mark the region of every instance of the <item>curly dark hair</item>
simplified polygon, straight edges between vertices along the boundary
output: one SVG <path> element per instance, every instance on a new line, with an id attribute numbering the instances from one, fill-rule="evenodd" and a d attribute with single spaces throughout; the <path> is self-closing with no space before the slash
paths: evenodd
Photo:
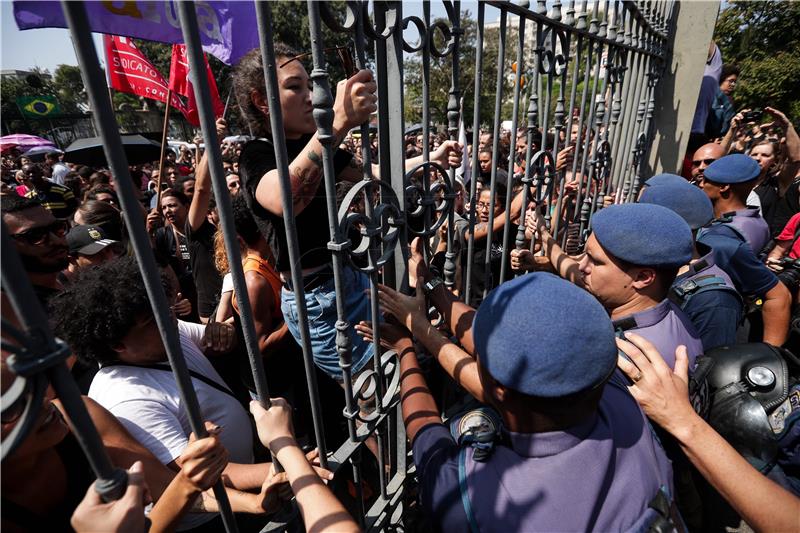
<path id="1" fill-rule="evenodd" d="M 257 244 L 262 235 L 243 195 L 239 194 L 231 197 L 234 223 L 237 234 L 250 246 Z"/>
<path id="2" fill-rule="evenodd" d="M 90 364 L 100 364 L 116 361 L 117 357 L 114 347 L 118 345 L 138 320 L 152 315 L 150 304 L 137 263 L 133 258 L 122 257 L 95 267 L 81 269 L 72 283 L 63 291 L 50 299 L 50 315 L 54 320 L 54 328 L 56 335 L 65 340 L 80 359 Z M 167 279 L 162 273 L 161 281 L 169 298 L 171 290 Z"/>
<path id="3" fill-rule="evenodd" d="M 735 64 L 724 64 L 722 68 L 720 78 L 720 82 L 724 81 L 727 78 L 732 75 L 739 76 L 741 71 L 739 66 Z"/>
<path id="4" fill-rule="evenodd" d="M 270 127 L 268 122 L 261 111 L 254 105 L 250 96 L 253 90 L 257 90 L 266 99 L 265 77 L 261 53 L 259 48 L 254 48 L 242 57 L 235 68 L 233 78 L 233 86 L 236 97 L 241 107 L 245 119 L 256 136 L 261 137 L 270 136 Z M 295 57 L 300 54 L 289 46 L 281 42 L 274 42 L 274 50 L 276 61 Z"/>

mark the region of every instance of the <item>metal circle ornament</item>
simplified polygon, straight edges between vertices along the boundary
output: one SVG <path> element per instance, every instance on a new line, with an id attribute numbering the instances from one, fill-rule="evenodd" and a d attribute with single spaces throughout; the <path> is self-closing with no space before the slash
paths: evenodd
<path id="1" fill-rule="evenodd" d="M 531 188 L 529 193 L 533 195 L 533 200 L 536 206 L 540 206 L 551 196 L 557 175 L 555 168 L 555 158 L 550 150 L 541 150 L 532 157 L 531 162 L 525 177 L 523 177 L 523 183 L 528 182 Z"/>
<path id="2" fill-rule="evenodd" d="M 400 229 L 404 222 L 402 211 L 396 196 L 390 185 L 382 180 L 363 180 L 356 183 L 343 199 L 338 212 L 338 221 L 341 234 L 345 239 L 350 239 L 351 245 L 347 257 L 353 267 L 368 274 L 379 269 L 388 262 L 393 255 L 400 233 Z M 380 253 L 377 258 L 371 257 L 366 266 L 359 266 L 353 259 L 364 257 L 371 253 L 370 250 L 376 250 Z M 371 216 L 367 215 L 366 202 L 373 202 L 377 197 L 382 201 L 373 207 Z M 360 235 L 355 243 L 351 237 L 356 234 Z M 365 203 L 359 207 L 360 202 Z"/>
<path id="3" fill-rule="evenodd" d="M 431 183 L 426 192 L 424 185 L 411 184 L 406 187 L 406 212 L 408 217 L 413 218 L 424 217 L 427 211 L 433 224 L 429 227 L 425 227 L 421 230 L 414 229 L 412 225 L 408 223 L 408 231 L 415 235 L 429 237 L 435 234 L 445 222 L 454 205 L 456 195 L 447 170 L 441 165 L 435 162 L 430 161 L 419 164 L 406 173 L 407 182 L 411 181 L 411 177 L 421 170 L 423 171 L 422 180 L 428 180 L 432 169 L 442 178 Z"/>

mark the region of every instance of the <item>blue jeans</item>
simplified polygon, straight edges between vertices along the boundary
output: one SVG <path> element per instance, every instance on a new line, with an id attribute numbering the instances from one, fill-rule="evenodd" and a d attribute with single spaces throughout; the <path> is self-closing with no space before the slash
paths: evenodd
<path id="1" fill-rule="evenodd" d="M 336 298 L 333 278 L 315 288 L 305 291 L 305 298 L 311 345 L 315 364 L 322 370 L 338 382 L 343 382 L 343 376 L 336 347 L 336 330 L 335 325 L 337 321 Z M 370 279 L 364 274 L 346 265 L 343 269 L 343 287 L 346 300 L 345 305 L 346 319 L 350 325 L 347 331 L 351 341 L 352 375 L 356 374 L 370 361 L 374 354 L 373 345 L 364 341 L 355 331 L 354 326 L 360 321 L 371 321 L 371 313 L 368 292 Z M 281 309 L 288 329 L 300 345 L 300 332 L 295 293 L 284 288 L 281 292 Z"/>

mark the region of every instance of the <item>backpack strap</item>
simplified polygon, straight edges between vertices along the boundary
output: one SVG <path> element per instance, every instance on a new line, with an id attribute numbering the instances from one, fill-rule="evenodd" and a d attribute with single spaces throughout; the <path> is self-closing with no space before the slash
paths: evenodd
<path id="1" fill-rule="evenodd" d="M 238 400 L 234 394 L 225 386 L 191 369 L 187 369 L 192 377 L 219 391 L 224 393 Z M 157 364 L 149 364 L 135 365 L 121 362 L 104 363 L 101 367 L 102 368 L 113 366 L 123 366 L 143 368 L 159 370 L 172 373 L 171 367 Z"/>
<path id="2" fill-rule="evenodd" d="M 736 295 L 737 299 L 741 301 L 741 295 L 733 288 L 727 285 L 724 279 L 718 276 L 709 273 L 709 275 L 686 279 L 673 285 L 670 289 L 668 297 L 672 301 L 683 310 L 692 297 L 698 294 L 712 290 L 724 290 Z"/>
<path id="3" fill-rule="evenodd" d="M 466 461 L 467 446 L 462 446 L 459 452 L 458 463 L 459 486 L 462 503 L 470 530 L 471 533 L 479 533 L 479 528 L 473 512 L 467 486 Z"/>

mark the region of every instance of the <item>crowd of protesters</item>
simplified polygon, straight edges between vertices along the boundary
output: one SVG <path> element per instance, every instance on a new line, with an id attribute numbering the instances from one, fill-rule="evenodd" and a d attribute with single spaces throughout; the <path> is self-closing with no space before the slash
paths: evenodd
<path id="1" fill-rule="evenodd" d="M 478 146 L 465 146 L 441 133 L 408 132 L 405 139 L 406 171 L 417 169 L 426 157 L 445 171 L 477 158 L 477 173 L 459 171 L 453 183 L 438 170 L 409 177 L 419 196 L 427 183 L 437 203 L 452 202 L 453 228 L 442 220 L 433 236 L 409 239 L 409 295 L 380 285 L 381 343 L 398 354 L 402 411 L 416 467 L 417 495 L 428 527 L 441 530 L 542 531 L 663 529 L 718 530 L 744 522 L 756 530 L 796 530 L 800 513 L 800 364 L 790 353 L 798 347 L 798 286 L 800 282 L 800 139 L 786 115 L 771 107 L 736 112 L 730 99 L 739 70 L 723 66 L 714 98 L 715 140 L 696 147 L 686 173 L 646 176 L 638 202 L 625 202 L 611 182 L 587 179 L 601 133 L 574 120 L 570 131 L 480 131 Z M 341 417 L 345 379 L 339 356 L 337 303 L 346 311 L 353 379 L 374 368 L 369 280 L 355 260 L 344 266 L 340 289 L 335 291 L 323 173 L 323 149 L 312 113 L 309 76 L 296 51 L 276 42 L 279 88 L 300 264 L 291 263 L 260 51 L 252 50 L 237 65 L 232 83 L 254 140 L 225 143 L 226 121 L 216 121 L 241 257 L 226 257 L 207 158 L 200 147 L 167 152 L 166 161 L 129 167 L 139 202 L 136 216 L 149 235 L 209 436 L 199 440 L 193 435 L 131 247 L 116 192 L 119 178 L 106 169 L 64 163 L 56 152 L 39 164 L 19 152 L 2 155 L 2 219 L 56 333 L 72 347 L 71 369 L 114 465 L 129 469 L 129 491 L 117 502 L 103 503 L 93 490 L 91 473 L 57 399 L 48 394 L 35 425 L 20 447 L 2 462 L 2 523 L 9 530 L 145 530 L 145 504 L 151 530 L 220 531 L 223 527 L 212 485 L 222 479 L 241 531 L 257 531 L 295 497 L 307 531 L 358 530 L 348 511 L 357 492 L 376 499 L 379 462 L 362 456 L 366 479 L 338 484 L 318 463 L 301 341 L 300 306 L 305 307 L 325 430 L 333 443 L 348 436 Z M 363 139 L 358 128 L 378 109 L 373 73 L 363 69 L 336 86 L 332 131 L 339 146 L 333 158 L 339 204 L 364 176 L 363 143 L 370 143 L 373 178 L 380 178 L 377 136 Z M 240 260 L 273 405 L 265 411 L 257 401 L 230 272 L 231 262 Z M 713 390 L 735 385 L 750 400 L 780 377 L 784 391 L 763 404 L 760 420 L 714 417 L 722 402 Z M 532 172 L 557 184 L 538 204 L 524 197 L 523 177 Z M 752 377 L 743 361 L 756 353 L 763 368 L 783 368 L 770 383 Z M 11 434 L 25 406 L 3 406 L 2 437 Z M 590 232 L 581 236 L 577 217 L 587 197 L 595 204 Z M 750 381 L 714 382 L 724 365 L 739 365 Z M 557 146 L 552 166 L 529 168 L 530 156 Z M 381 196 L 367 191 L 346 208 L 361 213 Z M 302 271 L 304 306 L 299 305 L 290 275 Z M 3 352 L 3 392 L 14 379 Z M 8 304 L 2 307 L 4 322 L 18 323 Z M 270 465 L 268 450 L 286 469 L 278 474 Z M 441 314 L 438 326 L 428 318 L 431 305 Z M 369 437 L 365 444 L 376 457 L 381 452 Z M 452 261 L 452 287 L 442 281 Z M 375 404 L 365 400 L 356 408 L 371 412 Z M 408 218 L 412 230 L 425 223 Z"/>

